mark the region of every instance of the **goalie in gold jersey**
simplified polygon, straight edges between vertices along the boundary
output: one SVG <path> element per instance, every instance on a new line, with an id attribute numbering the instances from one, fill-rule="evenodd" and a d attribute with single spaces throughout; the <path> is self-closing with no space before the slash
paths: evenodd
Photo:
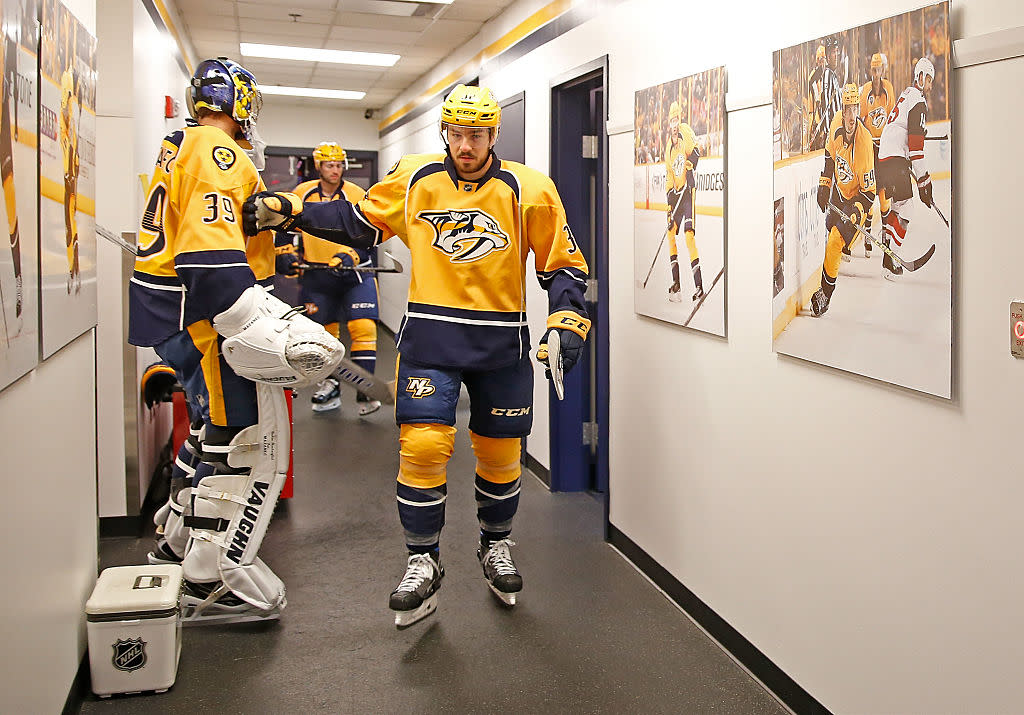
<path id="1" fill-rule="evenodd" d="M 836 285 L 843 250 L 849 246 L 862 228 L 876 194 L 873 137 L 859 117 L 860 93 L 856 84 L 846 84 L 842 91 L 842 110 L 833 120 L 826 139 L 824 167 L 820 177 L 817 199 L 820 208 L 826 215 L 827 240 L 820 287 L 811 297 L 811 309 L 815 316 L 822 316 L 827 310 Z"/>
<path id="2" fill-rule="evenodd" d="M 549 295 L 549 318 L 537 360 L 547 361 L 549 334 L 558 332 L 565 371 L 573 366 L 581 353 L 590 325 L 583 296 L 588 267 L 570 229 L 556 188 L 550 178 L 521 164 L 497 158 L 492 149 L 500 127 L 500 108 L 489 89 L 460 85 L 443 101 L 440 128 L 447 153 L 404 156 L 356 205 L 341 201 L 302 205 L 294 194 L 261 193 L 246 203 L 247 232 L 269 226 L 298 225 L 303 231 L 368 248 L 396 234 L 410 248 L 411 272 L 408 308 L 396 341 L 400 355 L 397 380 L 396 420 L 400 427 L 400 461 L 397 490 L 398 509 L 409 551 L 406 574 L 389 599 L 400 628 L 431 614 L 443 573 L 438 550 L 446 497 L 446 465 L 453 451 L 455 411 L 462 384 L 470 394 L 470 435 L 476 457 L 476 499 L 480 533 L 479 560 L 492 592 L 511 606 L 523 582 L 511 555 L 509 538 L 520 492 L 520 440 L 530 432 L 532 421 L 533 375 L 525 310 L 527 253 L 534 251 L 538 279 Z"/>
<path id="3" fill-rule="evenodd" d="M 681 228 L 684 232 L 689 255 L 695 290 L 691 300 L 698 301 L 704 297 L 699 255 L 695 239 L 694 210 L 696 186 L 695 171 L 700 155 L 700 151 L 695 134 L 689 124 L 681 121 L 682 111 L 678 102 L 672 102 L 669 112 L 669 144 L 666 154 L 666 183 L 668 210 L 668 225 L 669 251 L 673 282 L 669 289 L 669 301 L 681 302 L 680 273 L 676 237 Z"/>
<path id="4" fill-rule="evenodd" d="M 225 57 L 199 63 L 185 97 L 195 122 L 163 139 L 141 219 L 135 268 L 129 287 L 129 343 L 152 348 L 174 371 L 186 393 L 192 415 L 202 421 L 178 456 L 177 477 L 166 508 L 161 510 L 161 537 L 149 558 L 152 563 L 181 562 L 184 571 L 183 618 L 198 622 L 228 622 L 277 618 L 286 604 L 284 583 L 257 555 L 285 479 L 290 452 L 288 412 L 283 387 L 313 383 L 333 371 L 344 354 L 340 343 L 323 329 L 266 292 L 275 270 L 274 241 L 269 231 L 247 239 L 241 228 L 241 211 L 244 198 L 264 187 L 253 160 L 245 152 L 260 144 L 254 128 L 262 99 L 254 76 Z"/>

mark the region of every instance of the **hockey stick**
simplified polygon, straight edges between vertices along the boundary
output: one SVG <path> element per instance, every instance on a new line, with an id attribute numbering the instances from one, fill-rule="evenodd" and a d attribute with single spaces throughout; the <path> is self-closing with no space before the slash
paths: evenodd
<path id="1" fill-rule="evenodd" d="M 321 270 L 348 271 L 372 273 L 403 273 L 404 269 L 401 263 L 388 251 L 384 251 L 384 255 L 391 260 L 393 266 L 389 268 L 352 266 L 351 267 L 341 266 L 333 267 L 324 263 L 299 263 L 298 268 L 302 270 Z"/>
<path id="2" fill-rule="evenodd" d="M 663 233 L 654 257 L 647 275 L 641 287 L 645 288 L 651 276 L 662 246 L 667 235 L 669 228 L 668 226 Z M 682 199 L 689 187 L 687 187 L 680 195 L 672 209 L 673 217 Z"/>
<path id="3" fill-rule="evenodd" d="M 122 239 L 119 238 L 111 232 L 99 224 L 95 224 L 95 229 L 96 233 L 125 251 L 133 255 L 137 255 L 137 249 Z"/>
<path id="4" fill-rule="evenodd" d="M 869 240 L 880 249 L 895 263 L 903 267 L 909 272 L 916 271 L 927 263 L 935 252 L 936 248 L 934 243 L 922 256 L 914 260 L 907 260 L 902 258 L 876 237 L 852 221 L 849 216 L 834 205 L 830 203 L 826 206 L 835 213 L 845 222 L 863 236 L 865 240 Z"/>
<path id="5" fill-rule="evenodd" d="M 925 135 L 924 140 L 927 141 L 949 141 L 949 134 L 943 134 L 945 135 L 929 136 Z"/>
<path id="6" fill-rule="evenodd" d="M 336 378 L 351 385 L 360 392 L 371 399 L 379 401 L 384 404 L 395 404 L 395 397 L 388 384 L 378 379 L 374 375 L 347 358 L 343 358 L 341 362 L 332 375 Z"/>
<path id="7" fill-rule="evenodd" d="M 564 396 L 564 376 L 563 363 L 561 353 L 560 337 L 557 330 L 551 330 L 547 338 L 548 346 L 548 362 L 552 383 L 558 400 L 563 400 Z"/>
<path id="8" fill-rule="evenodd" d="M 724 265 L 714 279 L 712 284 L 701 299 L 697 302 L 686 321 L 682 324 L 683 327 L 687 327 L 695 315 L 697 311 L 703 304 L 723 275 L 724 273 Z"/>
<path id="9" fill-rule="evenodd" d="M 931 206 L 935 211 L 946 226 L 948 228 L 950 228 L 950 224 L 948 220 L 943 213 L 939 208 L 933 197 Z M 916 183 L 918 181 L 918 177 L 911 171 L 911 175 Z M 919 192 L 919 199 L 920 197 L 920 190 Z M 942 138 L 941 136 L 936 138 Z"/>

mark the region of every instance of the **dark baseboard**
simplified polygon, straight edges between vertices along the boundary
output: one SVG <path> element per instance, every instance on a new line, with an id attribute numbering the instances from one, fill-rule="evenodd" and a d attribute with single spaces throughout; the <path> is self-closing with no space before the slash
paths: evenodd
<path id="1" fill-rule="evenodd" d="M 793 711 L 800 714 L 831 715 L 827 709 L 776 665 L 742 635 L 614 525 L 608 524 L 607 530 L 609 542 L 631 561 L 738 661 L 743 665 Z"/>
<path id="2" fill-rule="evenodd" d="M 87 651 L 81 661 L 78 669 L 70 687 L 61 715 L 76 715 L 80 712 L 82 703 L 88 695 L 90 691 L 90 666 Z"/>
<path id="3" fill-rule="evenodd" d="M 138 537 L 142 535 L 143 525 L 143 518 L 140 514 L 133 516 L 103 517 L 99 518 L 99 532 L 100 538 L 117 537 Z"/>
<path id="4" fill-rule="evenodd" d="M 527 452 L 524 451 L 526 467 L 540 479 L 550 490 L 551 481 L 549 469 L 544 467 L 540 462 Z"/>

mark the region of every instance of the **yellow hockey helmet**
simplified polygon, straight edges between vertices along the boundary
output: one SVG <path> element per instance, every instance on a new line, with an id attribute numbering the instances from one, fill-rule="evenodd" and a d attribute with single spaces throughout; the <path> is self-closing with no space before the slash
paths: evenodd
<path id="1" fill-rule="evenodd" d="M 327 161 L 334 161 L 343 162 L 347 170 L 347 153 L 337 142 L 327 141 L 322 141 L 314 148 L 313 153 L 314 165 L 318 170 L 321 163 Z"/>
<path id="2" fill-rule="evenodd" d="M 448 124 L 462 126 L 495 128 L 495 137 L 500 126 L 501 109 L 490 89 L 483 87 L 467 86 L 459 83 L 443 102 L 441 110 L 441 128 Z"/>
<path id="3" fill-rule="evenodd" d="M 856 105 L 860 105 L 860 94 L 858 86 L 852 82 L 844 86 L 842 90 L 842 106 Z"/>
<path id="4" fill-rule="evenodd" d="M 670 124 L 674 118 L 677 122 L 681 122 L 682 114 L 681 106 L 678 101 L 673 101 L 670 106 L 668 116 L 668 120 Z"/>
<path id="5" fill-rule="evenodd" d="M 870 63 L 870 68 L 873 69 L 880 68 L 884 68 L 885 63 L 882 53 L 874 53 L 871 58 Z"/>

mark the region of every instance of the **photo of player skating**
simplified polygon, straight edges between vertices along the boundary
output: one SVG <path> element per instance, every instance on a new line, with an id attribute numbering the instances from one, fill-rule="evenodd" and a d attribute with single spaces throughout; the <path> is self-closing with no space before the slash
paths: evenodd
<path id="1" fill-rule="evenodd" d="M 948 3 L 940 3 L 774 52 L 774 122 L 779 129 L 774 148 L 774 179 L 776 208 L 773 316 L 774 350 L 945 398 L 951 395 L 952 288 L 951 181 Z M 828 116 L 828 71 L 843 82 L 837 94 L 837 109 L 820 144 L 808 119 Z M 817 111 L 812 115 L 810 97 L 818 97 Z M 822 90 L 815 96 L 815 80 Z"/>
<path id="2" fill-rule="evenodd" d="M 96 170 L 96 40 L 64 4 L 47 0 L 43 4 L 39 67 L 39 158 L 41 302 L 43 356 L 47 358 L 97 322 L 95 204 Z"/>
<path id="3" fill-rule="evenodd" d="M 725 68 L 718 68 L 638 91 L 635 98 L 634 225 L 635 255 L 635 309 L 639 313 L 719 335 L 725 335 L 725 309 L 724 286 L 716 289 L 724 277 L 724 223 L 723 219 L 725 175 L 723 157 Z M 681 265 L 681 244 L 686 246 L 682 259 L 689 270 Z"/>
<path id="4" fill-rule="evenodd" d="M 0 179 L 3 195 L 0 205 L 0 224 L 6 231 L 10 246 L 0 254 L 0 389 L 34 367 L 38 360 L 38 300 L 37 283 L 36 198 L 37 166 L 35 148 L 37 129 L 36 79 L 37 28 L 35 3 L 22 0 L 0 0 L 2 87 L 0 91 Z"/>

